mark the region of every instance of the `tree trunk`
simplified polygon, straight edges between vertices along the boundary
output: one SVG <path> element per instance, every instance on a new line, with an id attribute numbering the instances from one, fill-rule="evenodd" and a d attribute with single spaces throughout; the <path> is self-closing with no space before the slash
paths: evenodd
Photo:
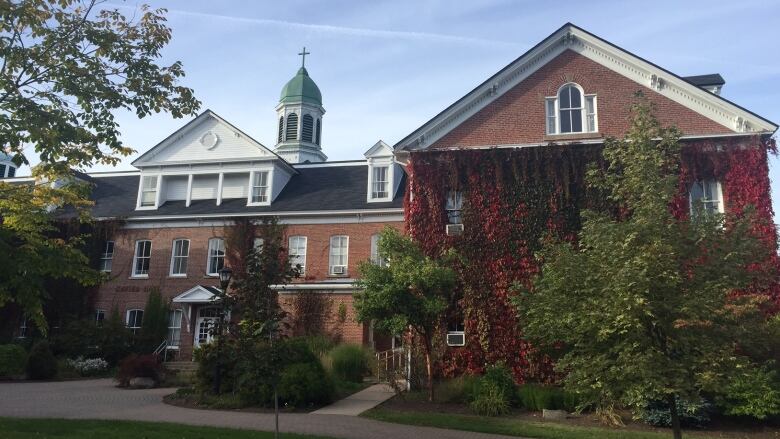
<path id="1" fill-rule="evenodd" d="M 668 399 L 673 435 L 674 439 L 682 439 L 682 434 L 680 426 L 680 421 L 677 408 L 676 395 L 669 395 Z"/>
<path id="2" fill-rule="evenodd" d="M 424 337 L 425 358 L 426 364 L 427 375 L 428 397 L 428 402 L 433 402 L 434 400 L 433 374 L 431 356 L 432 345 L 431 341 L 428 337 Z"/>

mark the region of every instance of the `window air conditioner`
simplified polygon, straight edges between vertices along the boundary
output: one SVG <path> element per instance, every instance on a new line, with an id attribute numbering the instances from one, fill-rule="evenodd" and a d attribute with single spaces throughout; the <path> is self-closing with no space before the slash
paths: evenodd
<path id="1" fill-rule="evenodd" d="M 337 275 L 341 275 L 345 274 L 346 268 L 345 266 L 333 266 L 332 269 L 332 274 Z"/>
<path id="2" fill-rule="evenodd" d="M 462 331 L 451 331 L 447 333 L 446 341 L 448 346 L 465 346 L 465 333 Z"/>

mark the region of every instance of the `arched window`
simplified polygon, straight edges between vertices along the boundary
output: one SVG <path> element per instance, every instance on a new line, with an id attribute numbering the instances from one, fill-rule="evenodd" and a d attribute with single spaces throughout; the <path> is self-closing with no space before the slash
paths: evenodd
<path id="1" fill-rule="evenodd" d="M 582 96 L 579 89 L 573 85 L 568 85 L 561 88 L 558 95 L 559 99 L 560 129 L 560 133 L 582 132 Z"/>
<path id="2" fill-rule="evenodd" d="M 565 134 L 574 133 L 597 132 L 597 126 L 596 95 L 585 95 L 581 87 L 573 82 L 562 86 L 556 96 L 547 98 L 545 103 L 546 109 L 546 134 Z"/>
<path id="3" fill-rule="evenodd" d="M 312 142 L 313 138 L 314 121 L 312 116 L 308 114 L 303 116 L 302 123 L 302 133 L 301 137 L 303 142 Z"/>
<path id="4" fill-rule="evenodd" d="M 278 132 L 278 143 L 280 143 L 283 141 L 284 121 L 284 117 L 282 116 L 279 121 Z"/>
<path id="5" fill-rule="evenodd" d="M 316 124 L 316 128 L 315 143 L 318 145 L 320 145 L 321 135 L 321 120 L 319 119 L 317 119 Z"/>
<path id="6" fill-rule="evenodd" d="M 298 118 L 297 113 L 292 113 L 287 116 L 287 123 L 285 140 L 297 140 Z"/>

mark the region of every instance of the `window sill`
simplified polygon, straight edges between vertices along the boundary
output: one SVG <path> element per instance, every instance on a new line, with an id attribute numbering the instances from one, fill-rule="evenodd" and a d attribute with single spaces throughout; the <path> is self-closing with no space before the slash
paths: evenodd
<path id="1" fill-rule="evenodd" d="M 569 141 L 591 139 L 597 139 L 602 138 L 601 133 L 597 132 L 582 132 L 578 133 L 556 134 L 548 134 L 543 137 L 543 140 L 548 141 L 559 141 L 564 140 Z"/>
<path id="2" fill-rule="evenodd" d="M 345 274 L 328 274 L 328 277 L 331 278 L 349 278 L 349 274 L 347 273 L 343 273 Z"/>
<path id="3" fill-rule="evenodd" d="M 128 278 L 130 279 L 148 279 L 149 277 L 148 273 L 147 275 L 133 275 Z"/>
<path id="4" fill-rule="evenodd" d="M 187 274 L 171 274 L 170 273 L 169 278 L 186 278 L 188 277 Z"/>

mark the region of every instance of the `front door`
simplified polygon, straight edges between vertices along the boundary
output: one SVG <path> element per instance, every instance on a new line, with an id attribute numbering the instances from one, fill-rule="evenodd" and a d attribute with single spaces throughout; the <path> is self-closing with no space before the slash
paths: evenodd
<path id="1" fill-rule="evenodd" d="M 209 343 L 213 340 L 215 327 L 218 317 L 219 309 L 212 307 L 200 309 L 196 321 L 193 347 L 196 348 L 203 344 Z"/>

